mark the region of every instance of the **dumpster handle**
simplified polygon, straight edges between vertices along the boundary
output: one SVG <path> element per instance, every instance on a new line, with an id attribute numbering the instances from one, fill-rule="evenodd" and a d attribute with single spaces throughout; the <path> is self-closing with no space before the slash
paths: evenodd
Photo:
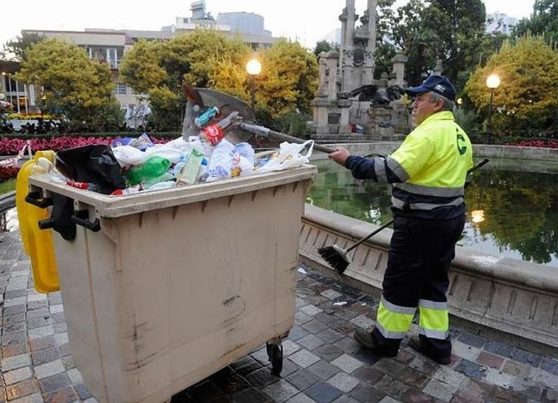
<path id="1" fill-rule="evenodd" d="M 41 191 L 32 191 L 34 192 L 29 192 L 25 199 L 26 202 L 36 206 L 40 208 L 45 208 L 51 206 L 53 203 L 51 198 L 46 198 L 48 197 L 43 198 L 41 194 Z"/>
<path id="2" fill-rule="evenodd" d="M 97 217 L 94 221 L 89 221 L 88 214 L 88 210 L 82 210 L 80 211 L 76 211 L 71 217 L 71 221 L 76 224 L 80 225 L 94 232 L 98 232 L 100 229 L 100 221 Z"/>
<path id="3" fill-rule="evenodd" d="M 39 220 L 38 223 L 39 229 L 41 229 L 41 230 L 53 228 L 54 224 L 54 219 L 50 218 L 46 218 L 48 219 Z"/>

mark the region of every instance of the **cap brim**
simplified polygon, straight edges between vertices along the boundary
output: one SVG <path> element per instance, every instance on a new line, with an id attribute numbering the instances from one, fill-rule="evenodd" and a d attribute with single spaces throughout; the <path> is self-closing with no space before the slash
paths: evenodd
<path id="1" fill-rule="evenodd" d="M 414 96 L 431 91 L 431 90 L 421 85 L 421 86 L 414 87 L 410 87 L 406 89 L 405 88 L 405 93 L 406 93 L 411 96 Z"/>

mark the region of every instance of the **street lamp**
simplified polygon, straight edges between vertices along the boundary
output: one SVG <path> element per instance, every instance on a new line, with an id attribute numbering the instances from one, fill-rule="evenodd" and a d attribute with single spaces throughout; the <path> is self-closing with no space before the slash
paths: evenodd
<path id="1" fill-rule="evenodd" d="M 260 61 L 255 58 L 253 58 L 247 62 L 246 66 L 246 70 L 249 76 L 249 87 L 251 95 L 251 107 L 253 111 L 255 107 L 255 78 L 261 71 L 262 67 Z"/>
<path id="2" fill-rule="evenodd" d="M 487 126 L 488 134 L 488 144 L 492 144 L 492 130 L 493 132 L 492 123 L 493 101 L 494 90 L 499 87 L 501 81 L 499 75 L 495 73 L 491 73 L 493 74 L 489 75 L 486 81 L 486 85 L 490 90 L 490 99 L 488 115 L 488 122 Z"/>

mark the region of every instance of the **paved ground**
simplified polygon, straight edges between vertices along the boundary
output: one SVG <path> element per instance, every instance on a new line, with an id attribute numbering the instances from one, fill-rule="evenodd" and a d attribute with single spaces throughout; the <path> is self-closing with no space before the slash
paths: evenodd
<path id="1" fill-rule="evenodd" d="M 352 288 L 340 285 L 312 271 L 298 274 L 296 323 L 288 340 L 284 341 L 284 368 L 280 377 L 271 375 L 265 347 L 174 397 L 173 402 L 304 402 L 505 402 L 549 402 L 558 400 L 558 360 L 534 354 L 496 340 L 487 339 L 458 329 L 454 329 L 454 356 L 450 366 L 441 366 L 417 354 L 405 345 L 395 359 L 379 359 L 360 348 L 352 338 L 353 327 L 372 325 L 373 311 L 378 301 Z M 83 384 L 80 373 L 73 365 L 60 293 L 38 294 L 33 290 L 28 260 L 22 252 L 17 232 L 0 233 L 0 299 L 2 310 L 0 401 L 21 402 L 96 402 Z"/>

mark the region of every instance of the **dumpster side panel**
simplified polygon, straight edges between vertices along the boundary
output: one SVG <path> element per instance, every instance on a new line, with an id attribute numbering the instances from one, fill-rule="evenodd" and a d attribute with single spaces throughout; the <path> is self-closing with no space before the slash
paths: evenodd
<path id="1" fill-rule="evenodd" d="M 100 402 L 159 402 L 205 378 L 268 341 L 281 339 L 294 324 L 296 275 L 301 217 L 310 180 L 306 180 L 266 187 L 257 190 L 113 218 L 101 218 L 101 232 L 91 232 L 80 227 L 75 241 L 68 242 L 56 237 L 63 297 L 72 352 L 86 384 Z"/>
<path id="2" fill-rule="evenodd" d="M 55 234 L 55 239 L 56 254 L 61 268 L 60 283 L 65 316 L 68 329 L 70 346 L 74 363 L 80 370 L 89 388 L 101 402 L 107 400 L 107 375 L 105 369 L 107 365 L 103 363 L 103 359 L 99 336 L 98 297 L 93 280 L 95 266 L 90 265 L 92 256 L 89 247 L 88 237 L 92 234 L 82 228 L 78 228 L 75 240 L 71 242 L 63 240 L 59 234 Z M 110 261 L 113 256 L 110 244 L 107 244 L 103 254 L 94 257 L 98 265 L 102 261 L 106 263 L 107 267 L 112 267 Z M 105 280 L 105 286 L 110 288 L 110 282 Z"/>

